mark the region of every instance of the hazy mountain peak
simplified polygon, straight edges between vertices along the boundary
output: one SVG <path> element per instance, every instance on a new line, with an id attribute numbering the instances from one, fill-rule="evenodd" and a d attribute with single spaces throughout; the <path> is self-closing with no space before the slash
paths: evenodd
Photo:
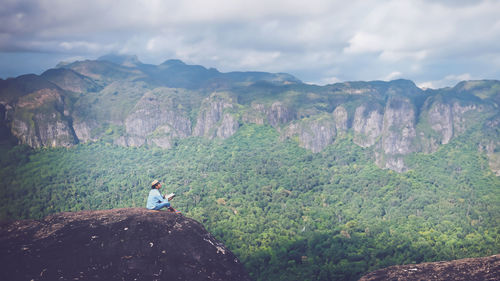
<path id="1" fill-rule="evenodd" d="M 397 80 L 393 80 L 389 81 L 390 84 L 405 87 L 410 87 L 412 88 L 417 87 L 415 83 L 413 81 L 406 79 L 395 79 Z"/>
<path id="2" fill-rule="evenodd" d="M 160 65 L 171 66 L 185 66 L 186 64 L 182 61 L 178 59 L 170 59 L 165 61 Z"/>

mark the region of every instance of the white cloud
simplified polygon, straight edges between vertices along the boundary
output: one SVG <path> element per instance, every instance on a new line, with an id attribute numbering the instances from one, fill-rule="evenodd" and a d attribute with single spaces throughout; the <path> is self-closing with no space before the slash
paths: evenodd
<path id="1" fill-rule="evenodd" d="M 166 59 L 176 57 L 191 63 L 201 64 L 227 71 L 247 69 L 269 71 L 291 72 L 306 81 L 326 81 L 332 77 L 347 80 L 367 80 L 389 77 L 395 70 L 420 83 L 443 80 L 449 73 L 469 73 L 475 77 L 499 78 L 500 74 L 500 62 L 494 59 L 500 56 L 500 21 L 498 17 L 500 1 L 490 0 L 477 1 L 377 0 L 310 0 L 306 2 L 289 0 L 182 0 L 125 0 L 121 1 L 103 0 L 73 1 L 45 0 L 4 0 L 0 14 L 0 52 L 44 52 L 71 56 L 96 57 L 106 52 L 116 52 L 134 54 L 149 63 L 160 63 Z"/>
<path id="2" fill-rule="evenodd" d="M 323 85 L 327 85 L 337 83 L 342 81 L 339 78 L 335 77 L 325 77 L 318 81 L 310 82 L 308 83 L 312 84 Z"/>
<path id="3" fill-rule="evenodd" d="M 240 65 L 244 67 L 249 67 L 253 68 L 258 67 L 264 64 L 273 64 L 280 55 L 280 52 L 259 52 L 249 51 L 241 58 L 241 62 Z"/>
<path id="4" fill-rule="evenodd" d="M 384 61 L 393 62 L 397 62 L 403 60 L 419 61 L 424 60 L 428 55 L 428 51 L 426 50 L 412 51 L 395 51 L 389 50 L 391 51 L 383 51 L 379 56 L 380 59 Z"/>
<path id="5" fill-rule="evenodd" d="M 402 73 L 398 71 L 393 71 L 395 72 L 392 72 L 383 78 L 382 80 L 388 81 L 396 79 L 401 77 L 402 75 Z"/>
<path id="6" fill-rule="evenodd" d="M 366 53 L 379 52 L 383 50 L 383 38 L 381 38 L 375 34 L 372 34 L 364 32 L 357 32 L 349 41 L 349 47 L 344 48 L 344 52 L 348 54 L 355 54 Z"/>
<path id="7" fill-rule="evenodd" d="M 101 45 L 96 43 L 89 42 L 83 41 L 74 41 L 70 42 L 64 41 L 59 44 L 59 46 L 66 50 L 83 49 L 92 51 L 101 50 L 103 49 Z"/>
<path id="8" fill-rule="evenodd" d="M 446 87 L 451 87 L 462 81 L 471 80 L 474 78 L 468 73 L 462 73 L 464 74 L 454 75 L 448 75 L 442 79 L 433 81 L 428 81 L 422 82 L 418 84 L 419 87 L 424 89 L 429 88 L 434 89 Z"/>

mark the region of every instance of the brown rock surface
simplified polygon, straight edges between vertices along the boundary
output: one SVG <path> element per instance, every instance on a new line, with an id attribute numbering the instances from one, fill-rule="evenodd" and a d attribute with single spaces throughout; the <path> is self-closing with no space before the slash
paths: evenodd
<path id="1" fill-rule="evenodd" d="M 446 281 L 450 280 L 457 281 L 496 281 L 500 280 L 500 254 L 487 257 L 479 258 L 470 258 L 458 260 L 406 265 L 394 266 L 374 271 L 362 277 L 359 281 L 404 281 Z"/>
<path id="2" fill-rule="evenodd" d="M 204 228 L 201 224 L 180 214 L 171 213 L 167 211 L 152 211 L 141 208 L 128 208 L 108 210 L 59 213 L 40 220 L 26 220 L 0 224 L 0 280 L 234 280 L 243 281 L 249 278 L 238 259 L 209 233 Z"/>

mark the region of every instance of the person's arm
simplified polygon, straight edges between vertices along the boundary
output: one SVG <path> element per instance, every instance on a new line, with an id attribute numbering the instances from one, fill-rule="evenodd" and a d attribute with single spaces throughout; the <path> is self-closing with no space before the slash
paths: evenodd
<path id="1" fill-rule="evenodd" d="M 164 203 L 168 202 L 168 199 L 166 199 L 162 196 L 158 190 L 157 189 L 156 194 L 154 197 L 155 200 L 157 200 L 157 202 Z"/>
<path id="2" fill-rule="evenodd" d="M 167 194 L 163 197 L 169 200 L 170 202 L 176 195 L 173 193 L 169 193 L 171 194 Z"/>

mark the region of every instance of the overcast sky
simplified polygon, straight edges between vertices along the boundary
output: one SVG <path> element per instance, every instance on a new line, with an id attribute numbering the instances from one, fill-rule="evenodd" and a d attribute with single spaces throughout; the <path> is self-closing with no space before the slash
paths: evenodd
<path id="1" fill-rule="evenodd" d="M 4 79 L 27 73 L 40 73 L 62 61 L 93 59 L 108 53 L 135 54 L 144 63 L 159 64 L 167 59 L 178 58 L 188 63 L 217 68 L 221 71 L 252 70 L 290 73 L 305 82 L 324 84 L 342 81 L 410 79 L 423 87 L 454 86 L 459 80 L 480 79 L 500 79 L 500 0 L 351 0 L 347 1 L 327 0 L 145 0 L 2 0 L 0 7 L 0 77 Z"/>

